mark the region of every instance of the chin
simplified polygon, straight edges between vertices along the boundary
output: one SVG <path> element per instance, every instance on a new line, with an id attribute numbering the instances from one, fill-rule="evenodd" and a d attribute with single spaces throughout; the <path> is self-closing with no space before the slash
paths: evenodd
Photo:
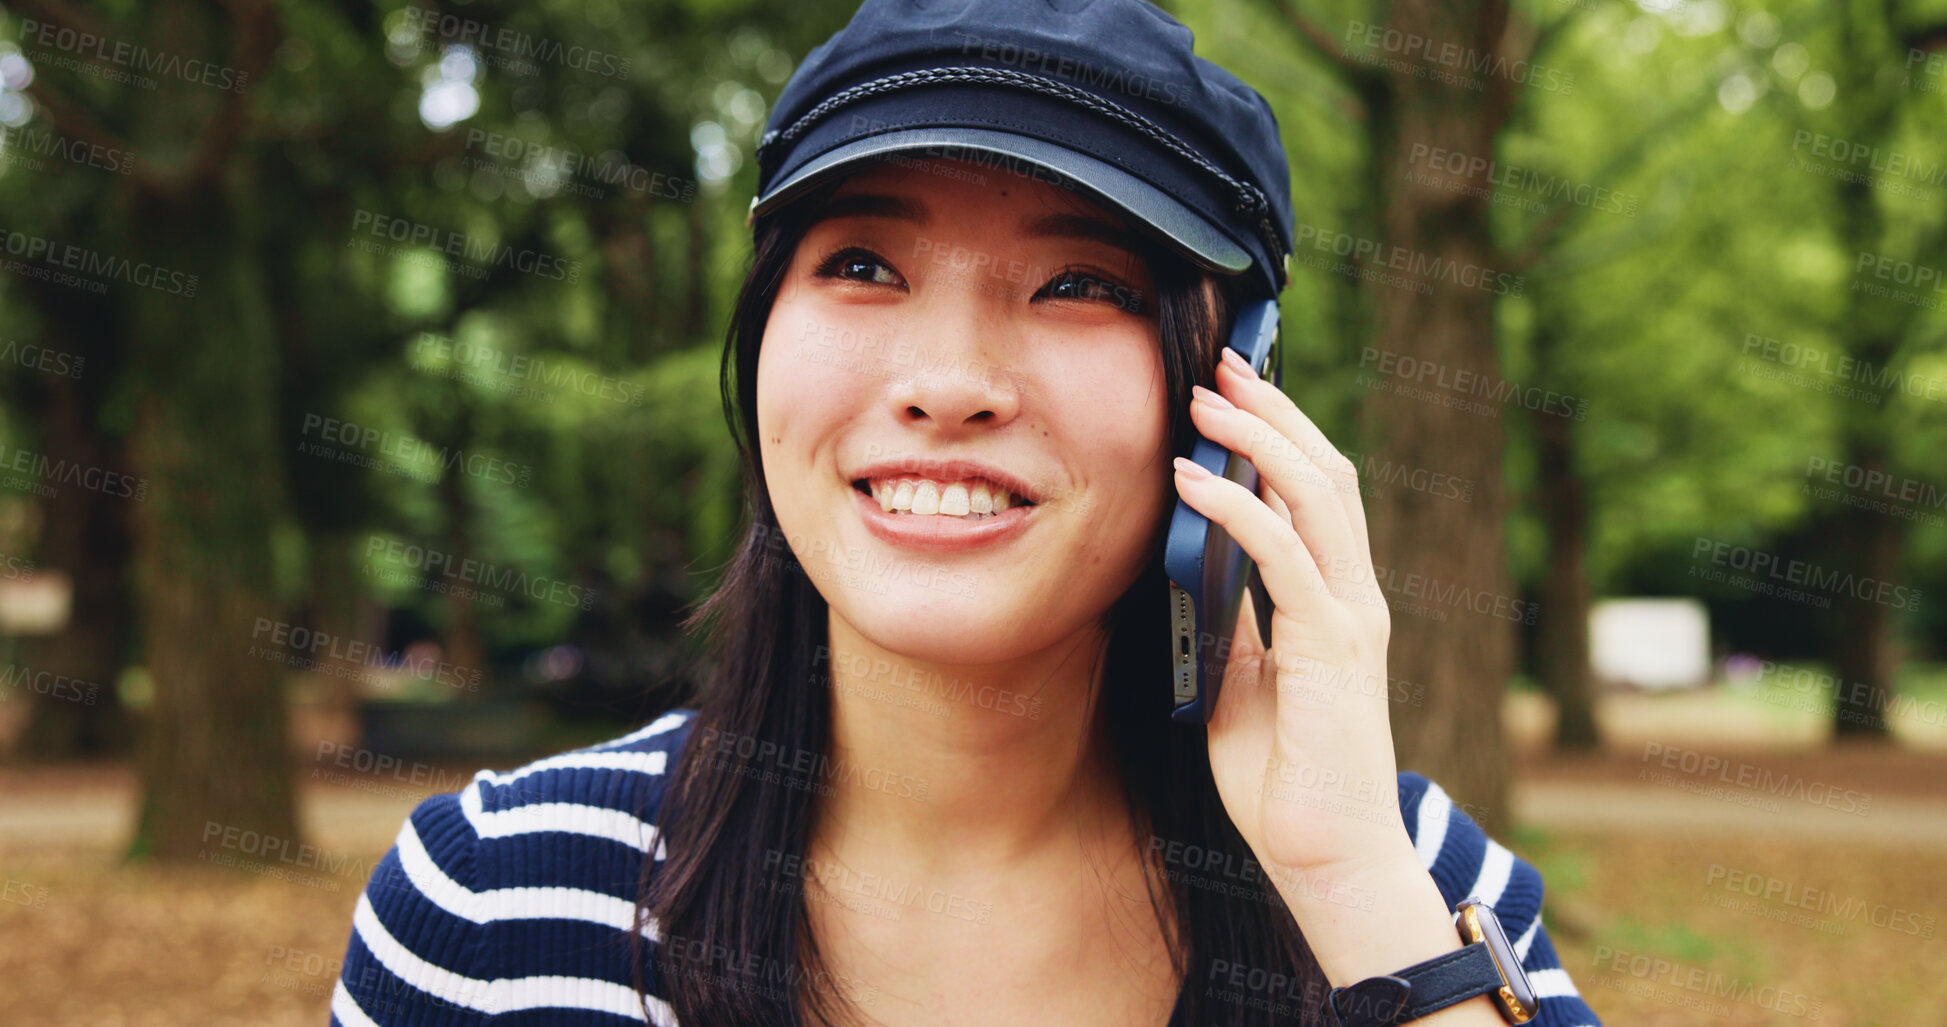
<path id="1" fill-rule="evenodd" d="M 1023 625 L 990 604 L 976 608 L 970 600 L 938 598 L 928 601 L 901 601 L 899 589 L 889 589 L 887 595 L 864 600 L 854 599 L 841 614 L 863 637 L 891 652 L 916 661 L 969 665 L 989 663 L 1008 658 L 1030 641 Z"/>

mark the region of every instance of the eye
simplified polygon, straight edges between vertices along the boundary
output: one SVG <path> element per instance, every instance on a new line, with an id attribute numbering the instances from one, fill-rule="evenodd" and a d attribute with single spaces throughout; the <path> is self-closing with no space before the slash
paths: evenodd
<path id="1" fill-rule="evenodd" d="M 813 272 L 815 276 L 877 284 L 896 285 L 903 284 L 903 280 L 882 258 L 868 250 L 853 245 L 840 249 L 823 259 Z"/>
<path id="2" fill-rule="evenodd" d="M 1115 280 L 1095 275 L 1085 271 L 1072 269 L 1061 272 L 1037 293 L 1035 297 L 1105 302 L 1132 313 L 1141 314 L 1144 310 L 1140 293 Z"/>

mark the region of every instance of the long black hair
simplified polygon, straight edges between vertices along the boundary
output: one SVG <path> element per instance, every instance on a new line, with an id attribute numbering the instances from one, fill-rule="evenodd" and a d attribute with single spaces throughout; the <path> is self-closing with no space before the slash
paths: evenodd
<path id="1" fill-rule="evenodd" d="M 767 491 L 757 438 L 756 372 L 760 345 L 776 295 L 813 211 L 837 188 L 834 181 L 757 221 L 754 255 L 729 327 L 719 375 L 723 408 L 740 455 L 746 502 L 741 541 L 715 589 L 685 620 L 684 631 L 703 632 L 710 655 L 690 739 L 668 773 L 657 821 L 667 860 L 643 859 L 636 923 L 656 927 L 663 941 L 645 962 L 640 931 L 633 936 L 636 991 L 660 995 L 685 1027 L 798 1027 L 800 1002 L 822 1024 L 871 1022 L 833 985 L 806 916 L 802 866 L 817 786 L 761 769 L 754 753 L 826 754 L 830 744 L 830 692 L 818 666 L 829 651 L 827 605 L 784 540 Z M 1326 983 L 1289 912 L 1253 861 L 1215 789 L 1204 731 L 1172 723 L 1165 578 L 1158 530 L 1156 551 L 1137 580 L 1106 614 L 1102 673 L 1090 713 L 1102 717 L 1142 852 L 1150 900 L 1180 978 L 1186 1023 L 1237 1026 L 1316 1021 Z M 1155 245 L 1144 254 L 1155 286 L 1173 454 L 1187 456 L 1193 429 L 1187 412 L 1192 382 L 1214 388 L 1215 362 L 1234 301 L 1226 278 L 1205 274 L 1172 251 Z"/>

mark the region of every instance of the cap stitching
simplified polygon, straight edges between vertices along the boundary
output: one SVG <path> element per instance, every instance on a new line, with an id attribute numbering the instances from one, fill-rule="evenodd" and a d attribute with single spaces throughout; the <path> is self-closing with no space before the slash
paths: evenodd
<path id="1" fill-rule="evenodd" d="M 973 66 L 957 66 L 900 72 L 848 87 L 811 108 L 784 129 L 766 132 L 758 148 L 760 152 L 774 143 L 789 140 L 836 109 L 884 92 L 916 84 L 959 82 L 1015 86 L 1050 95 L 1079 104 L 1138 130 L 1229 186 L 1237 195 L 1236 212 L 1257 215 L 1256 229 L 1268 246 L 1267 252 L 1275 258 L 1286 252 L 1269 220 L 1269 201 L 1256 185 L 1237 180 L 1140 115 L 1086 91 L 1025 72 Z M 1265 269 L 1276 280 L 1282 277 L 1276 265 Z"/>

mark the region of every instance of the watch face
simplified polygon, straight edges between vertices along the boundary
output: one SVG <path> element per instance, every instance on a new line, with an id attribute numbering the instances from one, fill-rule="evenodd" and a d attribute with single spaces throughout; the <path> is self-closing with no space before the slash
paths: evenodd
<path id="1" fill-rule="evenodd" d="M 1505 1019 L 1514 1024 L 1526 1023 L 1538 1013 L 1538 1004 L 1531 986 L 1497 918 L 1490 907 L 1470 898 L 1458 907 L 1462 927 L 1469 942 L 1484 941 L 1502 978 L 1503 986 L 1491 994 Z"/>

